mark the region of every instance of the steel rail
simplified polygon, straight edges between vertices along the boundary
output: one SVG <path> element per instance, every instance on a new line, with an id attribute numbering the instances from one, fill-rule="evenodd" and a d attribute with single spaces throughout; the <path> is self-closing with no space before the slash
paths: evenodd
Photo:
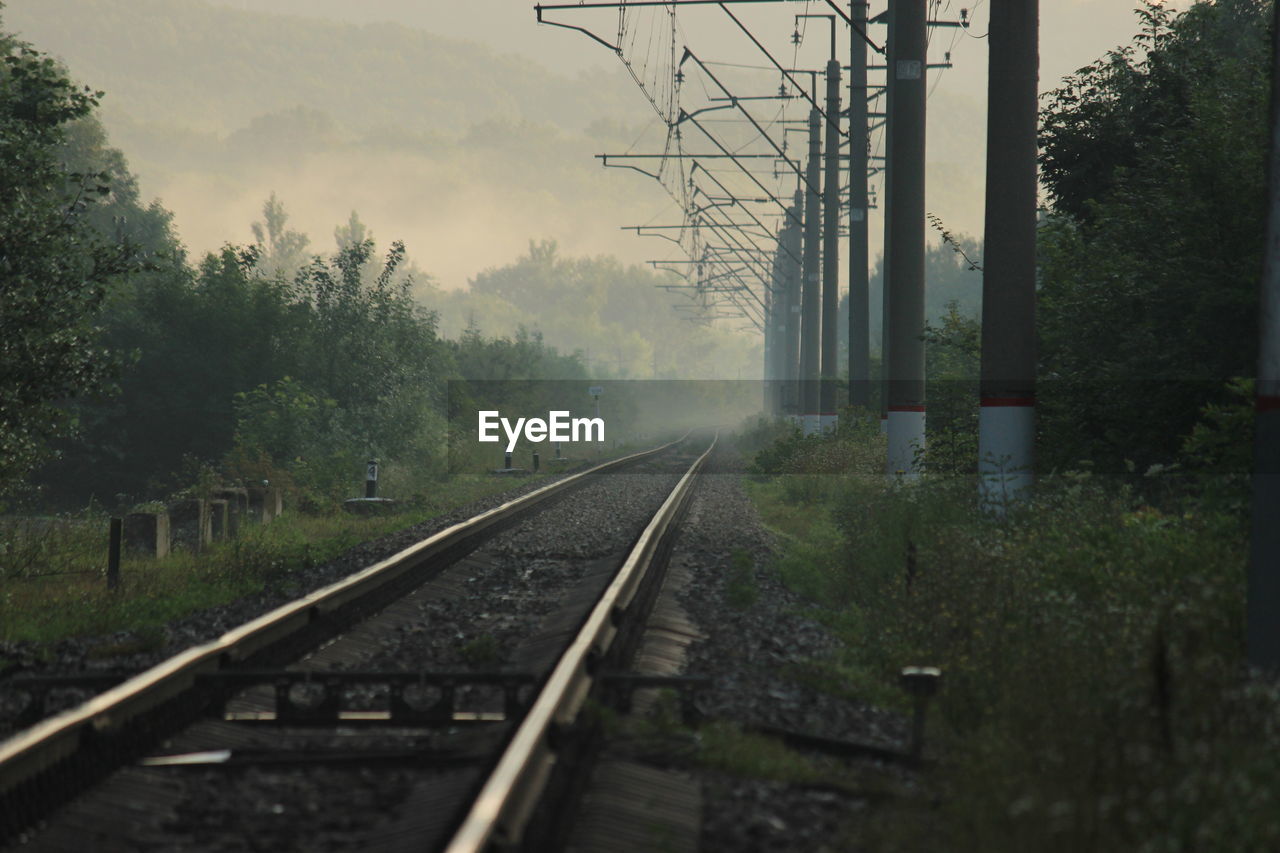
<path id="1" fill-rule="evenodd" d="M 449 527 L 393 555 L 226 632 L 218 639 L 190 648 L 67 711 L 42 721 L 0 743 L 0 798 L 57 763 L 74 755 L 86 739 L 118 732 L 140 716 L 194 688 L 198 679 L 243 661 L 303 629 L 324 616 L 358 600 L 490 528 L 574 486 L 581 485 L 585 477 L 631 464 L 676 446 L 689 437 L 691 431 L 675 441 L 598 465 L 547 485 Z"/>
<path id="2" fill-rule="evenodd" d="M 594 663 L 604 657 L 620 630 L 619 626 L 657 552 L 663 538 L 680 518 L 698 473 L 715 446 L 718 433 L 706 451 L 692 464 L 638 539 L 619 572 L 601 596 L 570 646 L 562 655 L 543 689 L 534 701 L 446 849 L 446 853 L 481 853 L 492 843 L 502 846 L 518 844 L 531 814 L 557 760 L 551 742 L 556 727 L 570 724 L 584 704 L 593 681 Z"/>

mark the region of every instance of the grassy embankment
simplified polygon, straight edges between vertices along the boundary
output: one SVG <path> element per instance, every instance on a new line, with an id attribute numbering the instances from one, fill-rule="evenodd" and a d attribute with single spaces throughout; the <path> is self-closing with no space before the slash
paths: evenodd
<path id="1" fill-rule="evenodd" d="M 94 636 L 128 630 L 134 638 L 104 643 L 97 653 L 104 656 L 158 648 L 164 641 L 163 625 L 171 620 L 260 591 L 269 583 L 286 583 L 290 573 L 331 560 L 351 547 L 415 525 L 476 500 L 560 473 L 550 464 L 538 474 L 516 480 L 479 473 L 459 473 L 427 487 L 392 477 L 392 494 L 415 492 L 394 514 L 369 517 L 349 515 L 332 506 L 328 512 L 306 513 L 287 508 L 285 514 L 266 526 L 247 526 L 236 540 L 216 543 L 197 554 L 179 550 L 160 560 L 126 555 L 122 560 L 120 588 L 109 592 L 104 585 L 108 518 L 99 512 L 55 519 L 0 519 L 0 642 L 27 641 L 50 644 L 64 638 Z M 654 443 L 646 440 L 642 446 L 629 441 L 609 450 L 587 451 L 583 460 L 594 463 L 635 452 Z M 483 471 L 491 455 L 475 451 L 453 460 L 462 470 Z"/>
<path id="2" fill-rule="evenodd" d="M 386 516 L 360 517 L 338 512 L 312 515 L 290 510 L 268 525 L 249 525 L 236 540 L 214 543 L 199 554 L 179 550 L 162 559 L 124 555 L 119 589 L 109 592 L 104 583 L 108 518 L 102 515 L 60 520 L 11 520 L 0 527 L 0 641 L 52 642 L 67 637 L 98 635 L 129 630 L 137 636 L 136 650 L 163 643 L 162 624 L 183 615 L 260 591 L 268 582 L 280 582 L 299 569 L 327 562 L 353 546 L 416 524 L 470 502 L 529 481 L 460 474 L 444 484 L 432 495 L 408 502 L 400 511 Z M 131 650 L 103 647 L 103 655 Z"/>
<path id="3" fill-rule="evenodd" d="M 883 440 L 873 429 L 825 441 L 757 433 L 758 466 L 771 474 L 748 477 L 747 488 L 765 520 L 784 540 L 775 568 L 790 587 L 826 606 L 825 618 L 846 642 L 838 658 L 814 664 L 828 689 L 883 703 L 903 703 L 895 685 L 900 666 L 937 665 L 945 682 L 929 718 L 929 750 L 940 759 L 920 796 L 900 799 L 857 829 L 857 841 L 873 849 L 1026 850 L 1280 850 L 1280 813 L 1274 802 L 1280 780 L 1280 688 L 1245 672 L 1242 662 L 1247 524 L 1238 506 L 1207 498 L 1183 481 L 1070 473 L 1040 480 L 1034 500 L 999 522 L 980 511 L 972 478 L 927 476 L 915 486 L 890 485 L 881 474 Z"/>
<path id="4" fill-rule="evenodd" d="M 514 480 L 483 473 L 494 457 L 491 449 L 468 445 L 451 461 L 456 472 L 446 480 L 422 484 L 393 466 L 388 494 L 413 493 L 393 514 L 363 517 L 346 514 L 333 504 L 316 505 L 316 512 L 302 512 L 286 503 L 286 513 L 266 526 L 248 525 L 235 540 L 215 543 L 199 554 L 178 550 L 162 559 L 123 555 L 120 587 L 112 592 L 105 587 L 108 517 L 97 511 L 55 518 L 0 518 L 0 642 L 28 641 L 49 644 L 68 637 L 91 637 L 123 631 L 131 632 L 131 639 L 105 641 L 97 653 L 105 656 L 158 648 L 164 643 L 163 625 L 184 615 L 258 592 L 268 583 L 286 584 L 290 573 L 331 560 L 352 547 L 417 524 L 477 500 L 562 472 L 548 461 L 540 473 Z M 594 464 L 648 448 L 661 439 L 622 442 L 609 449 L 588 449 L 575 461 Z"/>

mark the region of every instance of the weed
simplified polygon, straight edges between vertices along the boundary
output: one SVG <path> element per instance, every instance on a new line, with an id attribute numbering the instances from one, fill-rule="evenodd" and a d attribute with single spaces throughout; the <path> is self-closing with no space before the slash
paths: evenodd
<path id="1" fill-rule="evenodd" d="M 462 646 L 459 653 L 468 665 L 477 668 L 489 668 L 497 666 L 501 660 L 499 645 L 496 639 L 492 635 L 484 634 L 471 639 Z"/>
<path id="2" fill-rule="evenodd" d="M 754 562 L 750 554 L 742 549 L 736 549 L 731 556 L 727 575 L 725 592 L 726 600 L 731 607 L 741 610 L 748 609 L 757 601 L 759 593 L 754 573 Z"/>
<path id="3" fill-rule="evenodd" d="M 703 727 L 699 734 L 700 744 L 696 760 L 703 766 L 742 777 L 765 779 L 796 783 L 815 783 L 827 780 L 829 773 L 801 754 L 793 751 L 776 739 L 744 732 L 735 723 L 717 722 Z"/>
<path id="4" fill-rule="evenodd" d="M 931 795 L 892 808 L 879 848 L 914 849 L 921 826 L 954 850 L 1280 849 L 1280 824 L 1264 793 L 1280 789 L 1280 687 L 1241 675 L 1246 539 L 1240 517 L 1167 486 L 1155 503 L 1150 489 L 1125 478 L 1083 473 L 1041 478 L 1034 500 L 998 522 L 980 512 L 972 478 L 927 476 L 914 486 L 899 486 L 852 467 L 845 473 L 815 477 L 792 473 L 744 482 L 765 521 L 782 535 L 776 568 L 787 585 L 827 607 L 824 622 L 843 637 L 844 651 L 820 668 L 850 683 L 850 694 L 888 698 L 903 664 L 937 664 L 947 678 L 930 722 L 942 763 L 930 779 Z M 861 450 L 826 448 L 822 458 L 859 459 Z"/>

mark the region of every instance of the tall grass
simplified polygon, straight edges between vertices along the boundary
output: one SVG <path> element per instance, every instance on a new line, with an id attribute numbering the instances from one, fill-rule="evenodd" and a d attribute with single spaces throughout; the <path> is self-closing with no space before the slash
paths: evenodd
<path id="1" fill-rule="evenodd" d="M 981 512 L 971 478 L 926 478 L 916 486 L 895 485 L 863 470 L 825 476 L 782 474 L 749 486 L 767 521 L 788 535 L 777 567 L 790 586 L 828 606 L 828 620 L 845 636 L 845 651 L 832 670 L 866 682 L 842 687 L 867 696 L 882 696 L 904 664 L 941 666 L 945 681 L 931 720 L 931 743 L 942 762 L 929 779 L 929 793 L 885 813 L 860 840 L 878 849 L 1018 851 L 1143 850 L 1280 850 L 1280 689 L 1243 668 L 1245 528 L 1242 518 L 1186 496 L 1153 507 L 1148 490 L 1114 479 L 1079 474 L 1042 479 L 1034 501 L 999 521 Z"/>

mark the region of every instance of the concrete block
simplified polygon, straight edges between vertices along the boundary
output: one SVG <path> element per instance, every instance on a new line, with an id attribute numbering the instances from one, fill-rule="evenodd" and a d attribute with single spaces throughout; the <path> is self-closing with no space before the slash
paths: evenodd
<path id="1" fill-rule="evenodd" d="M 283 513 L 283 495 L 282 490 L 272 487 L 248 489 L 249 515 L 260 523 L 266 524 Z"/>
<path id="2" fill-rule="evenodd" d="M 123 530 L 124 548 L 127 552 L 160 558 L 167 556 L 170 550 L 170 526 L 168 513 L 131 513 L 125 516 Z"/>
<path id="3" fill-rule="evenodd" d="M 227 505 L 227 517 L 226 538 L 233 538 L 237 536 L 241 525 L 249 519 L 249 497 L 247 489 L 234 487 L 224 487 L 215 490 L 212 494 L 212 499 L 225 501 Z"/>
<path id="4" fill-rule="evenodd" d="M 171 545 L 174 549 L 184 549 L 199 553 L 205 545 L 211 541 L 212 527 L 208 502 L 202 499 L 191 498 L 178 501 L 169 505 Z"/>
<path id="5" fill-rule="evenodd" d="M 225 500 L 213 499 L 208 502 L 210 525 L 210 541 L 222 541 L 228 539 L 232 535 L 229 530 L 231 515 L 229 503 Z"/>

